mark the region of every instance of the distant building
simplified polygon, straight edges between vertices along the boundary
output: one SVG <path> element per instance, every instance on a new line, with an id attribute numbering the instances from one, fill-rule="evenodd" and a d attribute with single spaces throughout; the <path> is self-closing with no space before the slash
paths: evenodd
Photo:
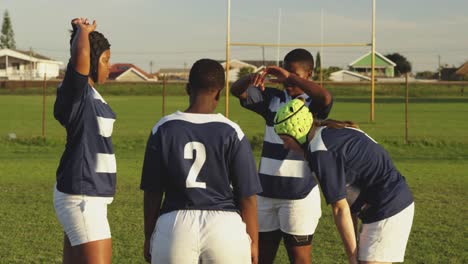
<path id="1" fill-rule="evenodd" d="M 453 67 L 449 68 L 448 67 L 446 68 L 442 68 L 440 71 L 440 79 L 443 81 L 460 81 L 462 77 L 456 74 L 458 69 L 458 68 Z"/>
<path id="2" fill-rule="evenodd" d="M 468 61 L 461 65 L 457 70 L 455 73 L 456 77 L 461 80 L 468 80 Z"/>
<path id="3" fill-rule="evenodd" d="M 257 68 L 263 66 L 277 66 L 277 62 L 276 61 L 268 60 L 242 60 L 243 62 L 256 66 Z M 283 61 L 281 60 L 278 62 L 280 67 L 284 66 L 283 65 Z"/>
<path id="4" fill-rule="evenodd" d="M 165 76 L 167 80 L 188 80 L 190 69 L 188 68 L 161 68 L 158 73 L 158 75 L 161 79 L 163 75 L 164 76 Z"/>
<path id="5" fill-rule="evenodd" d="M 229 81 L 232 82 L 238 80 L 238 76 L 240 69 L 245 68 L 251 68 L 253 73 L 255 71 L 256 71 L 258 67 L 252 64 L 247 63 L 244 61 L 234 59 L 230 61 L 229 66 Z M 220 63 L 225 70 L 226 67 L 226 62 L 224 61 Z"/>
<path id="6" fill-rule="evenodd" d="M 148 74 L 145 71 L 134 65 L 129 63 L 118 63 L 112 65 L 110 69 L 109 78 L 110 80 L 121 81 L 133 82 L 144 81 L 156 81 L 158 80 L 156 76 Z"/>
<path id="7" fill-rule="evenodd" d="M 340 82 L 351 82 L 366 81 L 370 81 L 371 79 L 372 78 L 357 73 L 346 70 L 342 70 L 331 73 L 329 78 L 331 81 Z"/>
<path id="8" fill-rule="evenodd" d="M 24 51 L 13 49 L 0 49 L 0 79 L 13 80 L 42 80 L 45 74 L 47 79 L 55 78 L 59 76 L 59 68 L 63 63 L 31 51 Z"/>
<path id="9" fill-rule="evenodd" d="M 381 54 L 377 52 L 375 54 L 375 77 L 381 77 L 394 78 L 394 68 L 396 64 Z M 349 70 L 360 74 L 366 76 L 371 76 L 371 51 L 349 64 Z"/>

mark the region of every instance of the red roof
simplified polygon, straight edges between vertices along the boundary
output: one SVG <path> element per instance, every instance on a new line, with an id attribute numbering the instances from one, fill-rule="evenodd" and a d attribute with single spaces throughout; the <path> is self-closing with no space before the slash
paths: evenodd
<path id="1" fill-rule="evenodd" d="M 110 68 L 109 79 L 115 80 L 113 79 L 115 79 L 130 68 L 132 68 L 144 75 L 144 76 L 148 78 L 152 78 L 152 75 L 149 74 L 145 72 L 145 71 L 134 65 L 129 63 L 115 63 L 117 64 L 113 64 Z"/>
<path id="2" fill-rule="evenodd" d="M 456 72 L 457 75 L 467 75 L 468 73 L 468 62 L 465 62 Z"/>

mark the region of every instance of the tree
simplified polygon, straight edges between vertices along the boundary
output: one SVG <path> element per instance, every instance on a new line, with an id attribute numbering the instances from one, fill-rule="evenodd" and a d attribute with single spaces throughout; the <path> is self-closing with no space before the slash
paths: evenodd
<path id="1" fill-rule="evenodd" d="M 7 10 L 5 10 L 4 15 L 1 33 L 0 40 L 0 48 L 7 48 L 12 49 L 16 48 L 16 46 L 14 38 L 14 34 L 11 21 L 9 14 Z"/>
<path id="2" fill-rule="evenodd" d="M 438 77 L 438 72 L 427 71 L 423 71 L 421 72 L 417 72 L 415 77 L 418 79 L 437 79 Z"/>
<path id="3" fill-rule="evenodd" d="M 388 58 L 388 59 L 392 61 L 396 64 L 395 69 L 395 75 L 398 76 L 411 72 L 412 67 L 410 62 L 407 59 L 407 58 L 398 53 L 394 53 L 392 54 L 388 54 L 384 56 Z"/>
<path id="4" fill-rule="evenodd" d="M 239 79 L 250 74 L 254 72 L 254 68 L 250 67 L 243 67 L 241 68 L 240 68 L 237 76 L 238 78 Z"/>
<path id="5" fill-rule="evenodd" d="M 317 52 L 315 60 L 315 65 L 313 79 L 315 80 L 319 80 L 320 76 L 321 66 L 322 68 L 321 61 L 321 57 L 320 52 Z"/>

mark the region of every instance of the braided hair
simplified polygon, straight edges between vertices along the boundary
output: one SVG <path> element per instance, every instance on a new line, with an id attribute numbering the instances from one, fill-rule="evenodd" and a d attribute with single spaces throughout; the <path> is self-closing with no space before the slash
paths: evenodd
<path id="1" fill-rule="evenodd" d="M 99 59 L 103 52 L 110 49 L 110 45 L 109 41 L 105 38 L 103 34 L 97 31 L 94 31 L 89 34 L 90 50 L 90 71 L 89 75 L 95 83 L 97 81 L 98 73 L 98 69 Z M 71 47 L 73 42 L 74 36 L 75 38 L 77 31 L 76 26 L 71 33 L 70 46 Z M 70 52 L 71 54 L 71 49 Z"/>

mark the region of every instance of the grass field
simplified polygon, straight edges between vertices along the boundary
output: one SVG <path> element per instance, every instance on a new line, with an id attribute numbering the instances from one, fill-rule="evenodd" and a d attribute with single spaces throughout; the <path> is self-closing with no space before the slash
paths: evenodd
<path id="1" fill-rule="evenodd" d="M 355 120 L 370 135 L 386 147 L 399 169 L 406 177 L 415 197 L 416 215 L 406 254 L 406 263 L 468 263 L 468 254 L 466 249 L 468 234 L 468 211 L 466 206 L 468 199 L 468 97 L 420 98 L 411 100 L 409 116 L 409 145 L 404 145 L 404 108 L 403 99 L 399 97 L 379 97 L 376 106 L 376 121 L 370 124 L 368 99 L 363 97 L 336 96 L 331 118 Z M 42 97 L 32 95 L 0 95 L 0 134 L 0 263 L 59 263 L 61 259 L 62 232 L 54 214 L 52 202 L 52 190 L 55 180 L 55 171 L 62 152 L 66 133 L 52 117 L 53 96 L 47 97 L 46 141 L 40 140 L 41 130 Z M 109 219 L 113 236 L 113 263 L 143 263 L 142 193 L 139 189 L 139 183 L 144 147 L 151 128 L 161 116 L 161 96 L 106 96 L 107 101 L 117 114 L 113 139 L 117 156 L 118 174 L 117 194 L 113 203 L 109 208 Z M 314 263 L 345 263 L 345 258 L 339 236 L 334 226 L 330 207 L 323 204 L 323 215 L 314 238 L 314 248 L 312 254 Z M 239 123 L 251 141 L 258 160 L 264 124 L 261 118 L 241 108 L 236 100 L 231 99 L 230 118 Z M 167 106 L 166 113 L 185 109 L 187 98 L 183 96 L 171 96 L 166 99 Z M 277 257 L 277 263 L 287 263 L 285 252 L 282 248 Z M 17 135 L 17 140 L 8 140 L 9 132 Z M 217 109 L 224 114 L 224 100 Z"/>

